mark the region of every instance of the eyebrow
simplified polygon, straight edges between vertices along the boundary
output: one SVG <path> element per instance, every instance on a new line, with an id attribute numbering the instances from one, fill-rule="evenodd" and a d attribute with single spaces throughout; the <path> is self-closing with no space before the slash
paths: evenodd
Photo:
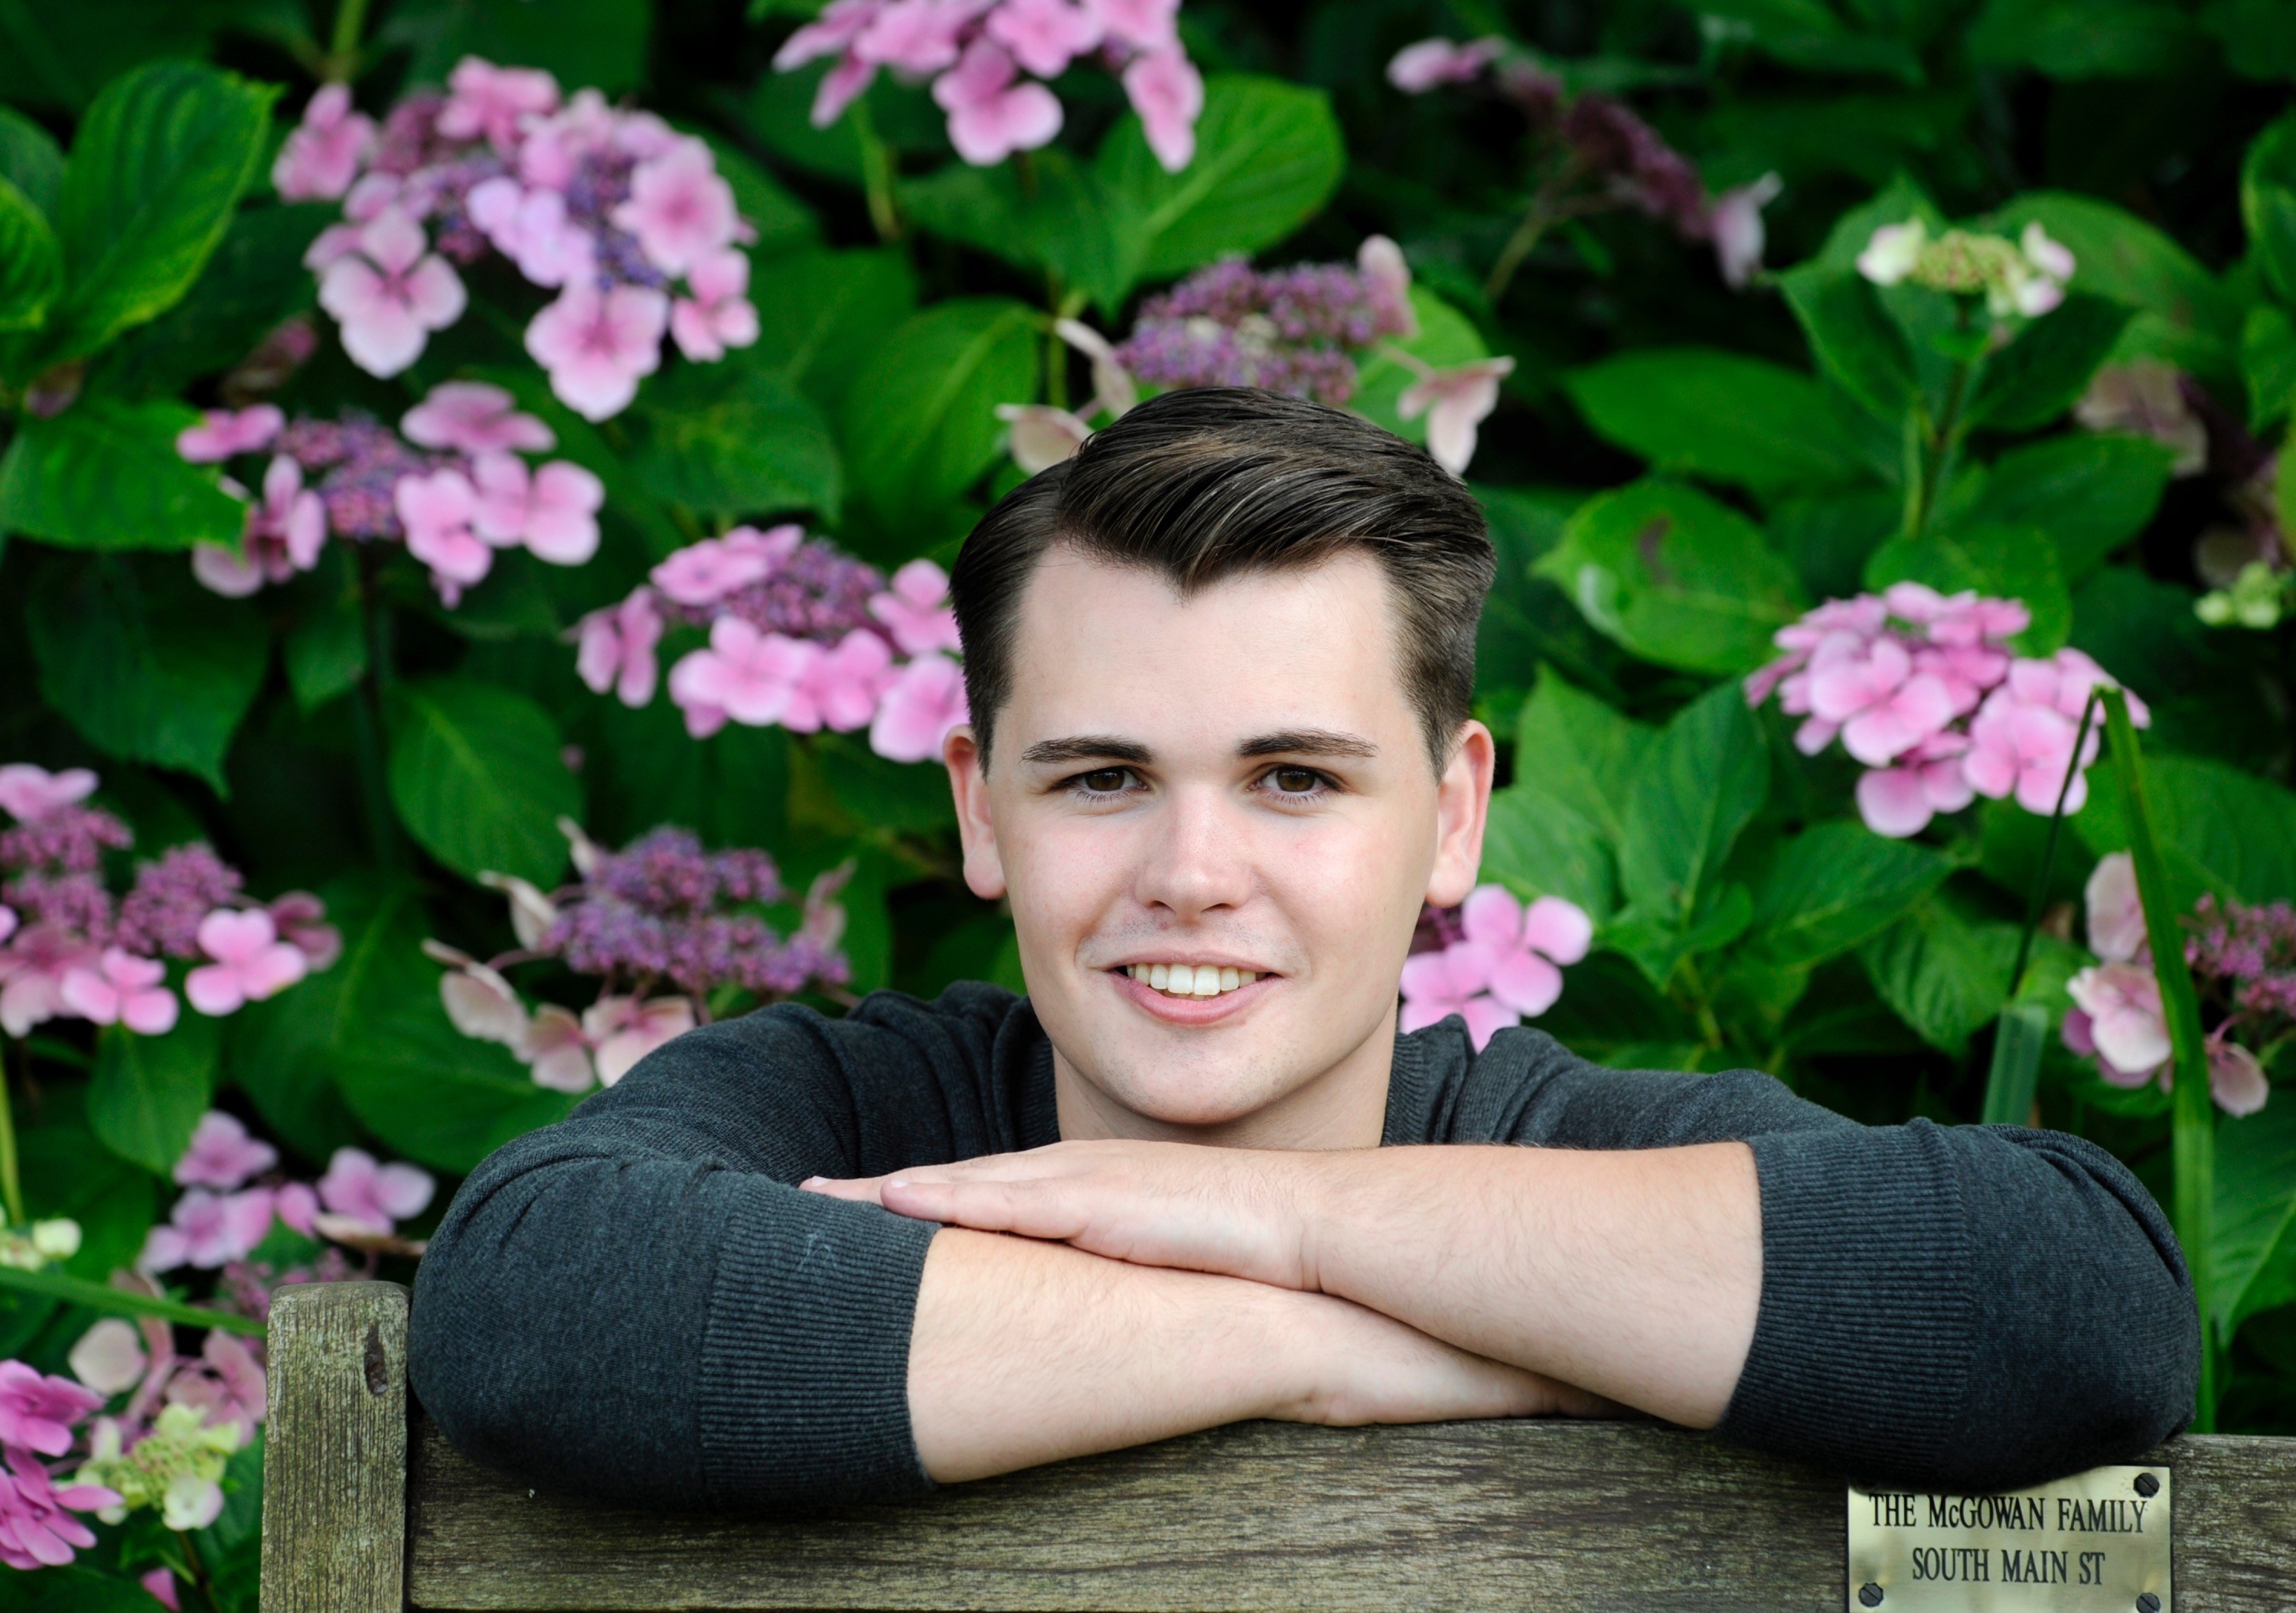
<path id="1" fill-rule="evenodd" d="M 1355 735 L 1320 730 L 1286 730 L 1252 738 L 1237 746 L 1237 757 L 1247 759 L 1275 756 L 1303 756 L 1373 757 L 1379 754 L 1376 745 Z M 1040 765 L 1062 765 L 1086 760 L 1111 760 L 1145 765 L 1153 759 L 1150 748 L 1137 741 L 1105 735 L 1082 735 L 1037 741 L 1022 752 L 1022 761 Z"/>

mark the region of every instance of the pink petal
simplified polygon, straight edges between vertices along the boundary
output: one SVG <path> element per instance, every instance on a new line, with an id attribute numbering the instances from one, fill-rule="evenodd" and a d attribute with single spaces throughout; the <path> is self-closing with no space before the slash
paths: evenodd
<path id="1" fill-rule="evenodd" d="M 1523 943 L 1560 964 L 1571 964 L 1583 960 L 1592 942 L 1593 922 L 1584 910 L 1567 899 L 1549 895 L 1537 898 L 1526 913 L 1522 929 Z"/>
<path id="2" fill-rule="evenodd" d="M 1491 970 L 1490 995 L 1503 1004 L 1528 1017 L 1538 1017 L 1559 999 L 1563 985 L 1562 972 L 1548 960 L 1527 950 L 1516 950 L 1497 957 Z"/>

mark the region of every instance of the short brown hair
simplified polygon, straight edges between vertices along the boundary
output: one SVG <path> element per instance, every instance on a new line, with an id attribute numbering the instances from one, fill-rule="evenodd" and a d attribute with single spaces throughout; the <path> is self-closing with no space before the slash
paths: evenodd
<path id="1" fill-rule="evenodd" d="M 1039 558 L 1057 542 L 1102 561 L 1152 569 L 1185 594 L 1244 571 L 1311 567 L 1349 547 L 1365 550 L 1384 568 L 1400 618 L 1403 681 L 1439 774 L 1471 708 L 1478 616 L 1496 561 L 1479 502 L 1422 449 L 1352 413 L 1256 388 L 1192 388 L 1151 398 L 1091 438 L 1075 457 L 1035 475 L 990 509 L 964 542 L 950 582 L 964 653 L 967 697 L 985 767 L 995 718 L 1010 694 L 1012 640 L 1021 599 Z"/>

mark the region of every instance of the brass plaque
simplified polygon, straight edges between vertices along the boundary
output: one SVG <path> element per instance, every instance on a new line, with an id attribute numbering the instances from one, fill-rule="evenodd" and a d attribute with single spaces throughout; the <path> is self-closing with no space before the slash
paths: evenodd
<path id="1" fill-rule="evenodd" d="M 1849 1488 L 1847 1613 L 2169 1613 L 2173 1606 L 2170 1515 L 2172 1473 L 2168 1467 L 2110 1466 L 2023 1490 L 1974 1496 Z"/>

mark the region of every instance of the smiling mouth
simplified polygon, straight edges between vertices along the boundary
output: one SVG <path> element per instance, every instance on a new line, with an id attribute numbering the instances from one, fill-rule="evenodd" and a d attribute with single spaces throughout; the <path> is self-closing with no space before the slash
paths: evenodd
<path id="1" fill-rule="evenodd" d="M 1250 986 L 1260 978 L 1261 971 L 1207 964 L 1160 963 L 1125 965 L 1120 972 L 1165 995 L 1178 998 L 1211 998 Z"/>

